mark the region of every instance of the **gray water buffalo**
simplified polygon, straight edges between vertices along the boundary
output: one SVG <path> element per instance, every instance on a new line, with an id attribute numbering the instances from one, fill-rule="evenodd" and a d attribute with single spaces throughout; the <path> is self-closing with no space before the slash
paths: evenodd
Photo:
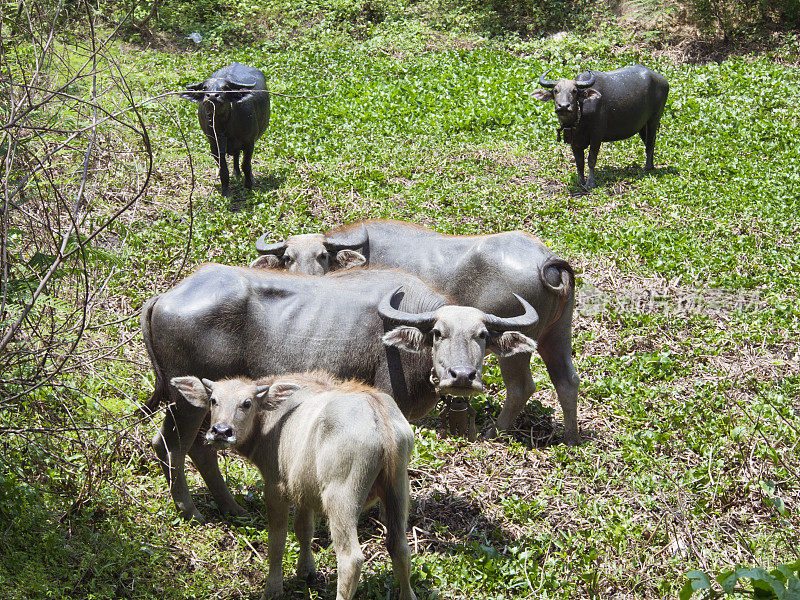
<path id="1" fill-rule="evenodd" d="M 365 266 L 366 258 L 356 250 L 363 247 L 368 241 L 367 231 L 363 229 L 360 236 L 348 235 L 347 239 L 340 239 L 333 235 L 325 235 L 317 233 L 293 235 L 281 242 L 269 243 L 265 242 L 266 232 L 257 240 L 256 245 L 259 256 L 249 266 L 256 268 L 284 268 L 291 272 L 301 273 L 309 275 L 322 275 L 330 271 Z"/>
<path id="2" fill-rule="evenodd" d="M 295 505 L 294 527 L 300 547 L 297 565 L 297 576 L 307 580 L 316 572 L 311 546 L 315 525 L 315 512 L 327 515 L 338 567 L 337 600 L 350 600 L 355 594 L 364 558 L 358 539 L 357 522 L 362 509 L 379 499 L 383 504 L 387 533 L 386 544 L 400 588 L 400 600 L 416 600 L 410 585 L 410 554 L 406 538 L 409 492 L 407 468 L 414 446 L 414 433 L 391 397 L 361 383 L 336 381 L 329 374 L 313 373 L 274 376 L 258 381 L 234 379 L 215 382 L 190 376 L 172 378 L 171 383 L 190 404 L 202 410 L 210 409 L 210 424 L 205 439 L 213 447 L 234 449 L 252 462 L 262 474 L 268 522 L 268 553 L 269 569 L 263 598 L 280 598 L 283 593 L 282 565 L 290 505 Z"/>
<path id="3" fill-rule="evenodd" d="M 230 180 L 226 155 L 232 156 L 235 177 L 240 177 L 239 158 L 241 152 L 245 188 L 252 189 L 253 181 L 251 162 L 255 143 L 267 129 L 270 115 L 270 96 L 267 90 L 265 75 L 258 69 L 234 63 L 215 72 L 205 81 L 188 86 L 181 97 L 197 103 L 199 124 L 210 144 L 211 153 L 219 166 L 219 173 L 223 196 L 227 194 Z"/>
<path id="4" fill-rule="evenodd" d="M 397 221 L 380 220 L 357 223 L 321 234 L 294 236 L 284 242 L 267 244 L 263 235 L 256 243 L 256 249 L 263 256 L 271 255 L 273 266 L 289 268 L 293 265 L 315 263 L 315 257 L 325 255 L 323 263 L 334 269 L 340 264 L 360 262 L 353 249 L 361 247 L 363 261 L 374 267 L 399 268 L 414 274 L 431 283 L 458 303 L 495 315 L 510 316 L 519 310 L 513 294 L 518 294 L 533 306 L 540 316 L 540 321 L 523 330 L 524 334 L 538 342 L 538 350 L 556 390 L 564 416 L 565 443 L 577 444 L 580 440 L 577 422 L 577 403 L 579 379 L 572 361 L 572 317 L 574 306 L 574 274 L 571 266 L 528 233 L 516 231 L 488 235 L 460 236 L 443 235 L 419 226 Z M 522 411 L 535 388 L 530 369 L 531 354 L 519 353 L 498 358 L 508 397 L 495 425 L 498 430 L 507 430 Z M 337 246 L 349 248 L 347 259 L 342 261 L 325 243 L 335 239 Z M 284 262 L 287 255 L 292 256 L 292 263 Z"/>
<path id="5" fill-rule="evenodd" d="M 655 140 L 667 99 L 669 88 L 667 80 L 661 75 L 641 65 L 634 65 L 607 72 L 591 71 L 579 75 L 576 80 L 563 79 L 547 80 L 544 73 L 539 79 L 539 84 L 546 89 L 537 89 L 531 94 L 535 99 L 554 102 L 556 114 L 560 123 L 558 134 L 559 141 L 563 130 L 565 143 L 570 144 L 575 159 L 579 181 L 589 189 L 596 187 L 595 167 L 601 143 L 629 138 L 638 133 L 645 145 L 646 153 L 645 171 L 653 170 Z M 589 172 L 588 181 L 584 179 L 584 151 L 589 147 L 588 166 Z"/>
<path id="6" fill-rule="evenodd" d="M 169 404 L 162 427 L 152 442 L 178 508 L 183 516 L 203 521 L 190 496 L 184 472 L 185 457 L 188 452 L 223 513 L 241 514 L 243 510 L 233 499 L 219 471 L 215 452 L 196 437 L 207 412 L 192 406 L 168 384 L 172 377 L 192 375 L 213 380 L 242 376 L 251 378 L 323 368 L 339 378 L 358 378 L 391 395 L 407 419 L 417 419 L 428 413 L 438 401 L 438 394 L 469 395 L 480 391 L 484 355 L 491 351 L 504 359 L 519 353 L 530 355 L 536 343 L 520 332 L 530 330 L 539 318 L 534 308 L 523 299 L 513 300 L 517 305 L 516 316 L 500 317 L 468 307 L 454 306 L 451 300 L 418 278 L 398 270 L 366 269 L 348 270 L 318 278 L 279 271 L 207 264 L 171 289 L 151 299 L 143 307 L 141 321 L 144 341 L 155 372 L 155 390 L 145 406 L 148 412 Z"/>

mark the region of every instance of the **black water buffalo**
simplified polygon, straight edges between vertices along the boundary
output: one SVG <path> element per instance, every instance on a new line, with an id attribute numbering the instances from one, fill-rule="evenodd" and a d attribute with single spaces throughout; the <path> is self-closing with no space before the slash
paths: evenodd
<path id="1" fill-rule="evenodd" d="M 258 69 L 234 63 L 215 72 L 205 81 L 188 86 L 181 97 L 198 103 L 198 117 L 201 128 L 209 142 L 212 155 L 219 166 L 219 173 L 223 196 L 228 194 L 229 174 L 226 155 L 232 156 L 235 177 L 240 177 L 239 156 L 241 152 L 245 187 L 251 190 L 253 183 L 251 164 L 255 143 L 267 129 L 270 113 L 270 96 L 267 90 L 265 75 Z"/>
<path id="2" fill-rule="evenodd" d="M 323 273 L 342 265 L 367 263 L 371 266 L 399 268 L 414 274 L 434 285 L 461 305 L 474 307 L 491 314 L 506 316 L 516 314 L 519 308 L 513 294 L 518 294 L 531 304 L 540 315 L 540 321 L 523 331 L 527 336 L 538 341 L 538 349 L 557 392 L 564 416 L 564 439 L 569 444 L 577 444 L 580 440 L 577 422 L 577 403 L 579 380 L 571 357 L 572 319 L 574 304 L 574 274 L 571 266 L 528 233 L 516 231 L 488 235 L 460 236 L 443 235 L 419 226 L 397 221 L 380 220 L 357 223 L 321 234 L 294 235 L 284 242 L 266 243 L 263 235 L 255 244 L 260 255 L 253 264 L 287 268 L 304 267 L 300 271 L 308 274 Z M 507 392 L 507 398 L 496 424 L 498 430 L 509 429 L 535 390 L 530 368 L 531 354 L 518 353 L 498 360 Z M 346 248 L 345 258 L 340 258 L 335 248 Z M 361 247 L 363 255 L 353 249 Z"/>
<path id="3" fill-rule="evenodd" d="M 579 75 L 577 80 L 561 79 L 553 81 L 545 79 L 546 73 L 539 78 L 539 84 L 547 89 L 537 89 L 531 95 L 536 99 L 544 101 L 554 100 L 556 114 L 560 122 L 559 139 L 563 130 L 565 143 L 570 144 L 575 158 L 579 181 L 590 189 L 596 186 L 594 169 L 602 142 L 626 139 L 638 133 L 644 142 L 646 150 L 645 171 L 652 171 L 655 140 L 668 95 L 669 85 L 663 76 L 641 65 L 634 65 L 608 72 L 592 71 Z M 588 166 L 589 170 L 588 181 L 584 180 L 584 151 L 589 147 Z"/>
<path id="4" fill-rule="evenodd" d="M 324 368 L 336 377 L 359 379 L 392 395 L 403 414 L 412 420 L 427 414 L 438 402 L 438 394 L 469 395 L 480 392 L 484 354 L 492 352 L 502 357 L 532 353 L 536 343 L 518 331 L 529 331 L 538 319 L 535 309 L 522 299 L 511 300 L 517 304 L 516 316 L 500 317 L 470 307 L 454 306 L 451 300 L 418 278 L 398 270 L 360 269 L 314 277 L 269 270 L 213 265 L 205 265 L 170 290 L 151 299 L 143 307 L 141 321 L 144 341 L 156 375 L 155 388 L 145 407 L 151 411 L 163 404 L 173 403 L 152 443 L 170 485 L 172 496 L 183 517 L 203 520 L 190 497 L 184 470 L 185 456 L 188 452 L 223 512 L 239 514 L 243 511 L 231 495 L 219 471 L 215 453 L 196 436 L 207 412 L 192 406 L 169 384 L 170 378 L 189 375 L 215 380 L 241 376 L 252 378 Z"/>

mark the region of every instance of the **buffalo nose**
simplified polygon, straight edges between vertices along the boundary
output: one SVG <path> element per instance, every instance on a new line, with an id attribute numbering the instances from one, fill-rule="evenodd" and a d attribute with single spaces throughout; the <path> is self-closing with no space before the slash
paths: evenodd
<path id="1" fill-rule="evenodd" d="M 448 369 L 448 373 L 452 378 L 456 385 L 468 385 L 474 381 L 477 375 L 477 370 L 473 367 L 459 366 L 457 367 L 451 367 Z"/>
<path id="2" fill-rule="evenodd" d="M 570 105 L 568 104 L 557 103 L 554 109 L 558 112 L 568 112 L 570 108 Z"/>
<path id="3" fill-rule="evenodd" d="M 218 437 L 229 438 L 233 437 L 233 428 L 229 425 L 223 423 L 219 424 L 212 425 L 211 430 L 214 435 Z"/>

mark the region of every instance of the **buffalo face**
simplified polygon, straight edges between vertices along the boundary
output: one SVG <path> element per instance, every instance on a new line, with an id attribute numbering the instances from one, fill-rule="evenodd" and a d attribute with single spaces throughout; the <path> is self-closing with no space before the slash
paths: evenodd
<path id="1" fill-rule="evenodd" d="M 383 336 L 384 344 L 412 352 L 430 351 L 432 356 L 431 381 L 438 393 L 459 396 L 468 396 L 483 392 L 482 372 L 484 355 L 491 352 L 503 357 L 519 353 L 532 353 L 536 347 L 535 341 L 516 330 L 529 328 L 538 321 L 538 315 L 533 307 L 523 299 L 517 296 L 525 311 L 523 315 L 506 319 L 499 318 L 472 307 L 447 305 L 429 313 L 407 313 L 394 308 L 399 290 L 385 297 L 378 309 L 383 319 L 400 325 Z"/>
<path id="2" fill-rule="evenodd" d="M 562 128 L 574 127 L 579 122 L 581 112 L 591 108 L 591 104 L 595 103 L 601 96 L 600 92 L 589 87 L 595 83 L 596 78 L 595 74 L 590 74 L 590 79 L 586 81 L 563 79 L 552 81 L 544 79 L 546 73 L 539 78 L 539 83 L 544 89 L 539 89 L 532 91 L 532 98 L 543 101 L 553 101 L 556 114 Z"/>
<path id="3" fill-rule="evenodd" d="M 212 127 L 216 124 L 225 123 L 230 116 L 232 103 L 240 101 L 251 95 L 256 82 L 236 81 L 226 78 L 218 78 L 214 77 L 199 83 L 187 86 L 181 97 L 198 103 L 206 117 L 208 126 Z"/>
<path id="4" fill-rule="evenodd" d="M 259 268 L 282 268 L 292 272 L 310 275 L 323 275 L 332 270 L 342 270 L 366 265 L 366 258 L 355 249 L 364 246 L 368 241 L 366 229 L 362 226 L 361 230 L 351 239 L 345 240 L 318 234 L 304 234 L 291 236 L 284 241 L 270 244 L 265 242 L 266 233 L 256 241 L 256 249 L 260 255 L 249 266 Z"/>
<path id="5" fill-rule="evenodd" d="M 193 376 L 172 378 L 171 383 L 193 407 L 211 409 L 210 424 L 205 437 L 207 443 L 216 449 L 235 448 L 249 436 L 255 425 L 255 416 L 260 408 L 270 408 L 268 400 L 270 385 L 249 385 L 240 380 L 229 380 L 214 382 L 207 379 L 200 380 Z"/>

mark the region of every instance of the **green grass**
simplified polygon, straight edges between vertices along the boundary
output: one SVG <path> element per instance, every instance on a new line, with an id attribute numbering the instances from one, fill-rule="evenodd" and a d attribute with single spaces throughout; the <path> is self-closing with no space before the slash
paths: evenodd
<path id="1" fill-rule="evenodd" d="M 580 285 L 599 288 L 608 302 L 601 311 L 578 310 L 574 346 L 581 379 L 580 421 L 586 443 L 576 449 L 547 443 L 549 417 L 557 403 L 540 360 L 533 361 L 539 389 L 512 439 L 472 444 L 444 437 L 432 418 L 417 429 L 410 521 L 415 589 L 421 598 L 659 598 L 677 594 L 689 569 L 722 570 L 738 563 L 772 566 L 797 559 L 799 526 L 798 427 L 800 306 L 798 302 L 800 181 L 796 142 L 800 137 L 800 73 L 791 54 L 750 53 L 707 63 L 684 63 L 614 27 L 550 38 L 487 37 L 471 30 L 470 8 L 388 3 L 383 21 L 371 23 L 350 5 L 267 6 L 246 7 L 270 35 L 236 45 L 214 36 L 194 51 L 177 36 L 161 51 L 119 43 L 119 58 L 139 99 L 192 84 L 233 60 L 261 67 L 275 92 L 321 98 L 274 97 L 270 129 L 257 146 L 252 195 L 235 184 L 231 198 L 223 198 L 192 104 L 173 97 L 144 109 L 156 153 L 156 176 L 134 214 L 119 219 L 98 243 L 126 266 L 111 278 L 98 324 L 134 314 L 144 301 L 205 260 L 244 265 L 254 257 L 253 240 L 267 230 L 277 239 L 367 217 L 405 218 L 447 233 L 484 233 L 521 227 L 576 264 Z M 97 429 L 80 441 L 66 433 L 54 442 L 32 434 L 4 440 L 0 476 L 0 594 L 9 598 L 256 598 L 264 582 L 266 539 L 258 475 L 237 458 L 225 460 L 231 486 L 254 515 L 237 523 L 220 519 L 199 477 L 191 475 L 199 506 L 213 521 L 202 528 L 180 523 L 147 443 L 158 423 L 145 420 L 116 436 Z M 598 188 L 588 195 L 577 188 L 570 150 L 556 143 L 553 108 L 529 98 L 544 70 L 566 76 L 583 68 L 608 69 L 638 61 L 661 71 L 670 82 L 670 95 L 656 147 L 656 173 L 644 174 L 644 148 L 638 138 L 603 146 L 598 163 Z M 116 429 L 133 421 L 123 416 L 148 397 L 153 382 L 134 319 L 92 331 L 85 344 L 121 344 L 104 363 L 64 376 L 77 392 L 49 401 L 69 407 L 78 422 Z M 385 598 L 394 585 L 378 527 L 365 518 L 362 537 L 370 557 L 358 589 L 361 598 Z M 292 537 L 286 559 L 288 596 L 333 598 L 335 559 L 323 526 L 319 559 L 325 581 L 307 590 L 290 576 L 297 549 Z M 496 365 L 486 375 L 494 393 L 474 401 L 484 427 L 505 395 Z M 22 407 L 3 410 L 9 422 L 37 425 L 44 417 Z M 37 450 L 54 443 L 64 450 L 64 459 Z M 109 273 L 113 261 L 98 253 L 98 271 Z M 682 298 L 702 307 L 688 312 L 676 309 Z M 663 299 L 651 304 L 642 291 L 656 289 Z M 192 189 L 185 135 L 197 179 Z M 187 265 L 181 271 L 192 215 Z"/>

